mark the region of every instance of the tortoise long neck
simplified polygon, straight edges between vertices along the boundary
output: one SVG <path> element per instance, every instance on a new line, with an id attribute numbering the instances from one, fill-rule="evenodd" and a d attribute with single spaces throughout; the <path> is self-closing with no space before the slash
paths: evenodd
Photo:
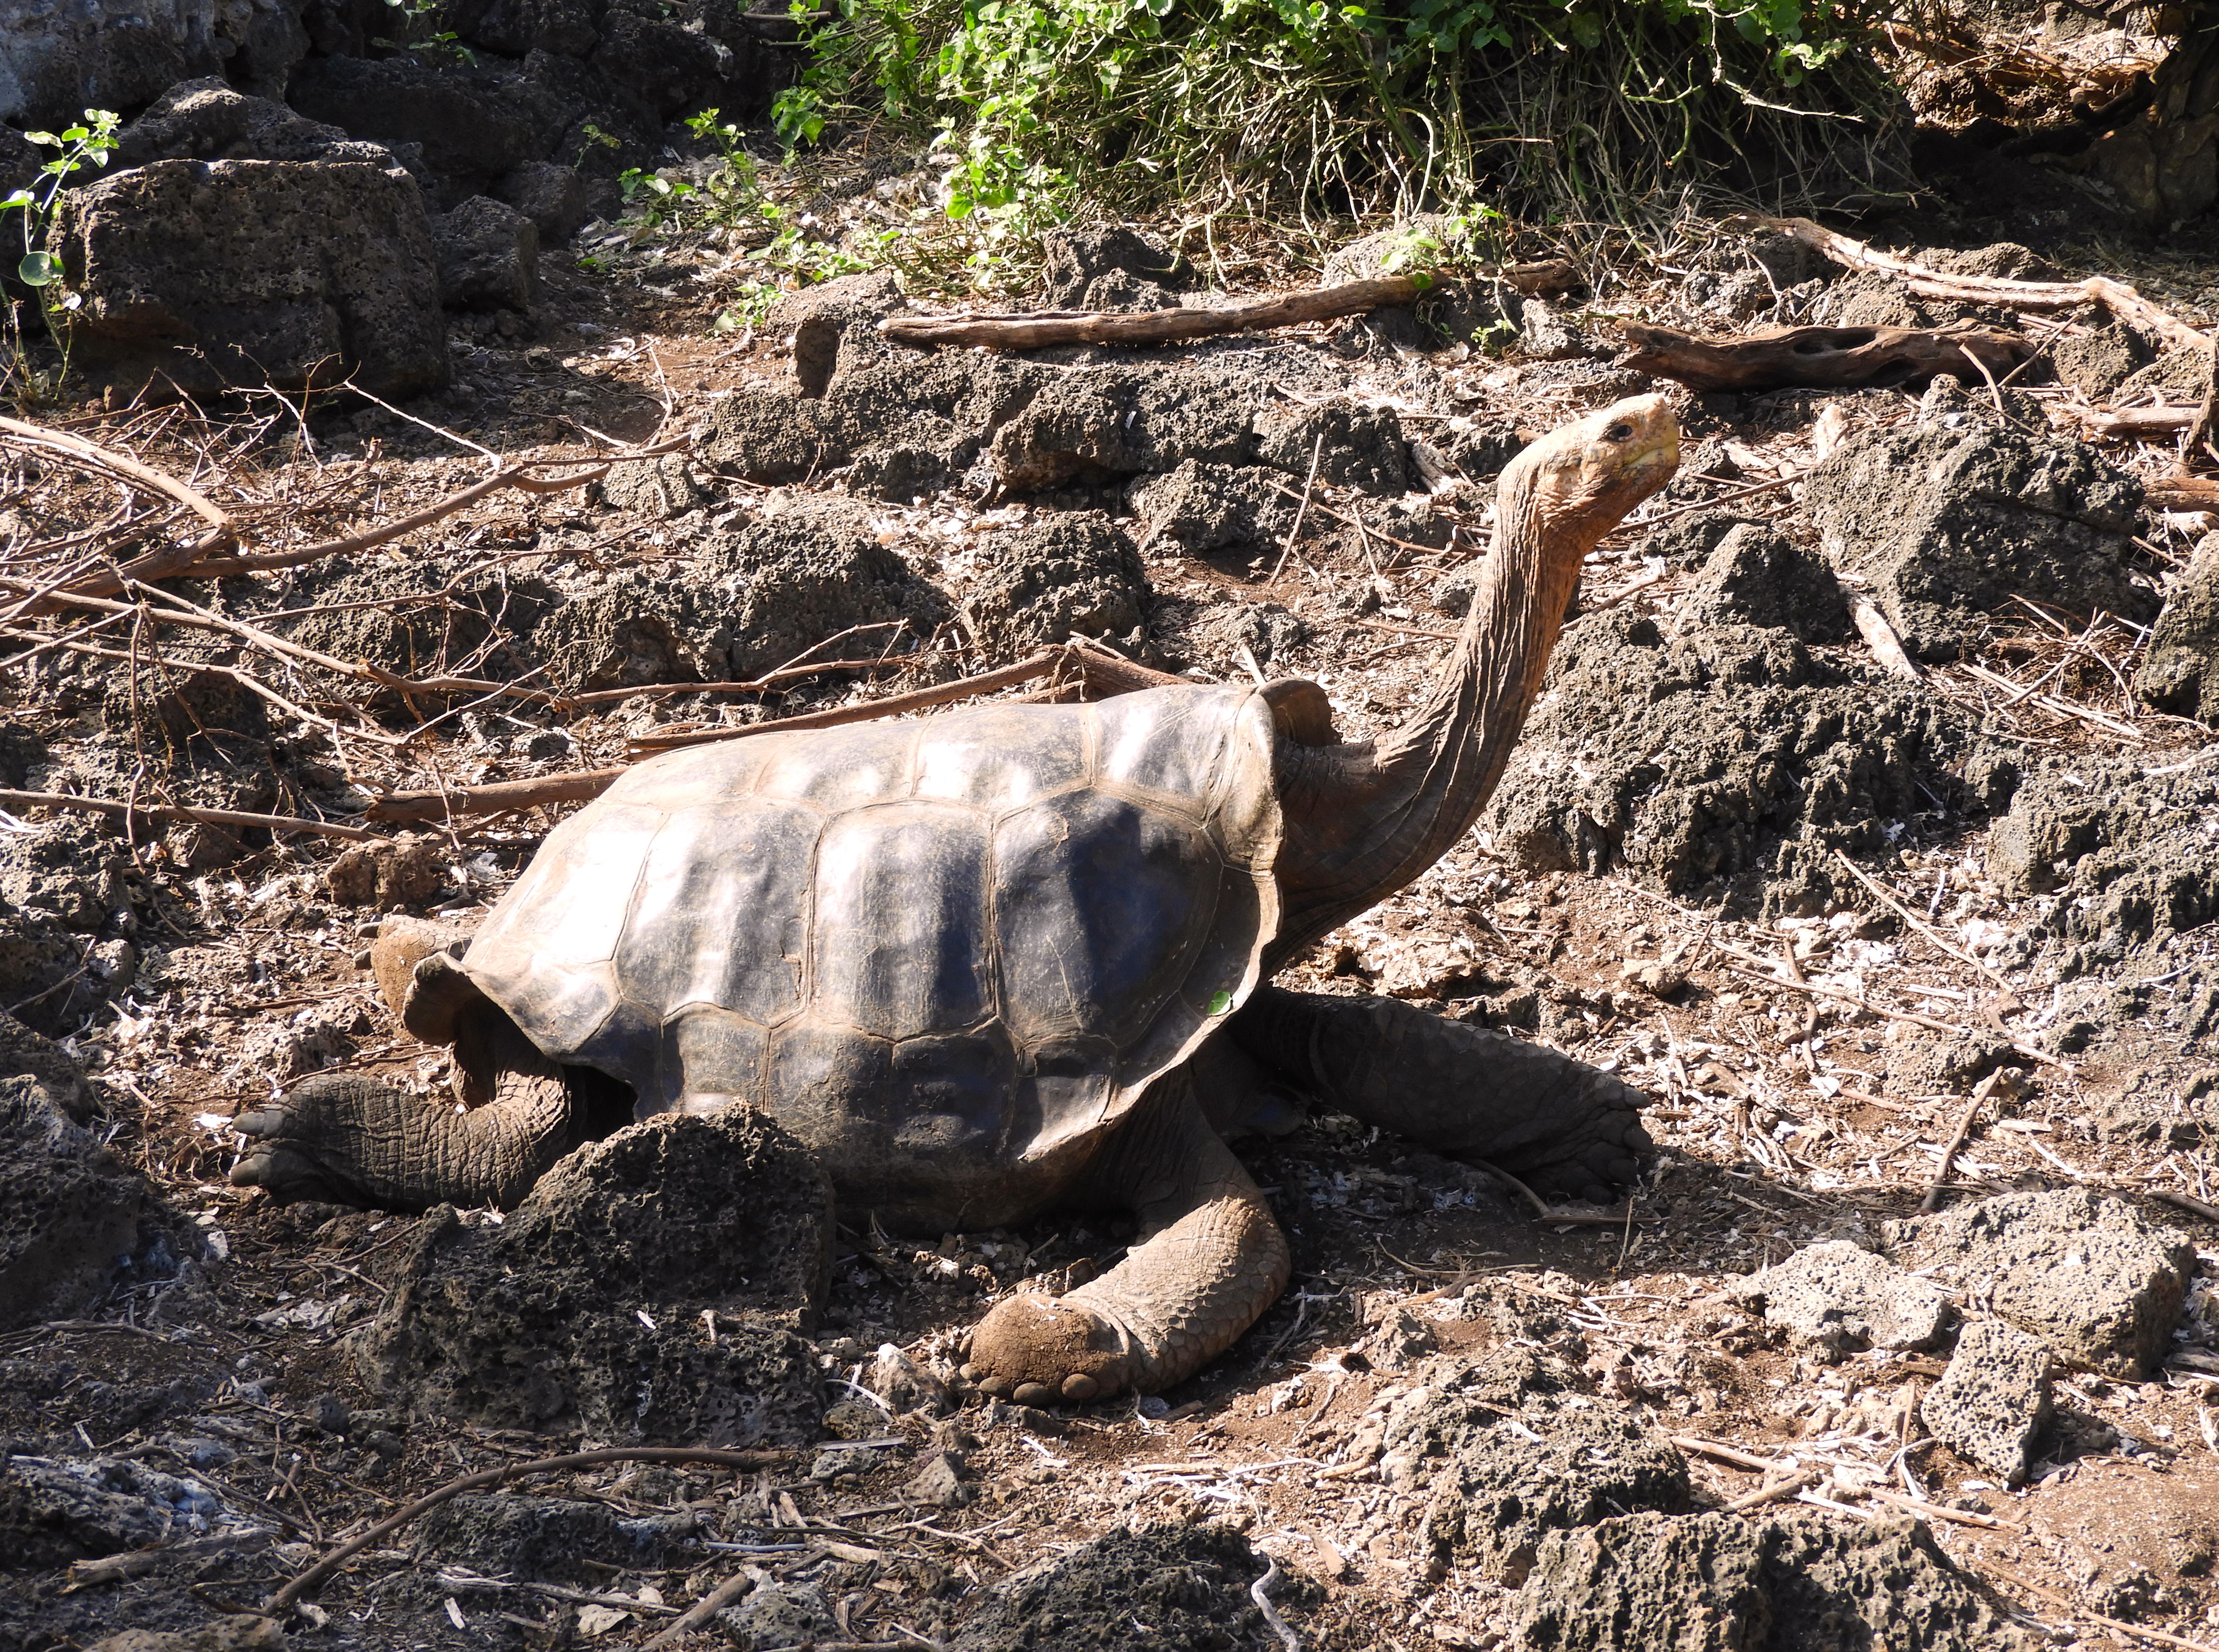
<path id="1" fill-rule="evenodd" d="M 1424 705 L 1402 726 L 1371 742 L 1308 748 L 1283 744 L 1282 792 L 1289 832 L 1279 861 L 1284 913 L 1268 961 L 1274 965 L 1414 879 L 1468 831 L 1493 793 L 1538 692 L 1592 540 L 1569 524 L 1549 524 L 1539 509 L 1533 470 L 1514 466 L 1502 479 L 1495 540 L 1451 659 Z"/>

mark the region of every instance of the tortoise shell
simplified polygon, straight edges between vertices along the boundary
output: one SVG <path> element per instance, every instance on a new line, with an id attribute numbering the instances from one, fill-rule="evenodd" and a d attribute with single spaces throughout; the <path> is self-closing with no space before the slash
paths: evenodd
<path id="1" fill-rule="evenodd" d="M 1086 705 L 995 705 L 902 722 L 765 735 L 673 752 L 641 764 L 555 831 L 471 942 L 463 967 L 548 1055 L 601 1071 L 632 1087 L 640 1115 L 747 1102 L 769 1112 L 820 1150 L 844 1198 L 1014 1220 L 1024 1167 L 1075 1163 L 1154 1079 L 1184 1060 L 1253 986 L 1278 914 L 1271 865 L 1280 838 L 1271 705 L 1249 687 L 1174 686 Z"/>

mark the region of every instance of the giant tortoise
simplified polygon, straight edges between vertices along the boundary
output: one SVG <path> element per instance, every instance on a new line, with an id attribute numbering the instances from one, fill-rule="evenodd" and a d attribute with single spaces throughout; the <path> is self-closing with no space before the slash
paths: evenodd
<path id="1" fill-rule="evenodd" d="M 993 704 L 910 720 L 764 735 L 672 752 L 640 764 L 557 829 L 463 950 L 413 925 L 390 926 L 374 952 L 382 984 L 412 1034 L 453 1047 L 476 1107 L 458 1112 L 352 1074 L 314 1077 L 235 1122 L 251 1141 L 233 1177 L 277 1193 L 418 1209 L 436 1202 L 513 1204 L 581 1141 L 656 1111 L 761 1107 L 821 1152 L 843 1208 L 924 1235 L 1020 1222 L 1053 1208 L 1127 1208 L 1142 1227 L 1124 1261 L 1060 1298 L 1019 1295 L 996 1306 L 972 1337 L 971 1375 L 991 1394 L 1081 1401 L 1174 1384 L 1228 1347 L 1284 1289 L 1290 1252 L 1262 1195 L 1228 1146 L 1266 1077 L 1444 1152 L 1484 1156 L 1550 1190 L 1591 1196 L 1633 1177 L 1646 1146 L 1635 1091 L 1549 1050 L 1386 999 L 1303 995 L 1267 984 L 1283 963 L 1420 874 L 1468 830 L 1496 784 L 1538 687 L 1589 550 L 1677 467 L 1677 425 L 1662 397 L 1631 399 L 1545 437 L 1503 473 L 1495 542 L 1454 651 L 1428 701 L 1402 726 L 1375 740 L 1339 742 L 1324 692 L 1311 682 L 1158 687 L 1092 704 Z"/>

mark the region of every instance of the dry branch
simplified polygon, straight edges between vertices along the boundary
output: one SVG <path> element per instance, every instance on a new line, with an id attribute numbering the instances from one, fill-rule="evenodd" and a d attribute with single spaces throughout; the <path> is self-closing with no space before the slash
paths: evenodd
<path id="1" fill-rule="evenodd" d="M 617 1463 L 699 1463 L 744 1471 L 758 1470 L 791 1460 L 791 1454 L 781 1451 L 745 1451 L 686 1447 L 640 1447 L 604 1449 L 503 1465 L 453 1480 L 351 1539 L 286 1583 L 264 1602 L 262 1612 L 277 1617 L 317 1588 L 348 1561 L 438 1506 L 467 1492 L 499 1487 L 523 1475 L 562 1471 Z"/>
<path id="2" fill-rule="evenodd" d="M 2092 408 L 2078 413 L 2087 424 L 2092 434 L 2116 438 L 2129 438 L 2172 436 L 2190 427 L 2197 417 L 2197 408 L 2178 406 L 2161 406 L 2129 409 Z"/>
<path id="3" fill-rule="evenodd" d="M 1850 613 L 1856 628 L 1878 661 L 1890 673 L 1915 681 L 1923 680 L 1924 673 L 1909 656 L 1897 632 L 1875 604 L 1868 598 L 1859 594 L 1853 599 Z"/>
<path id="4" fill-rule="evenodd" d="M 306 818 L 170 804 L 130 803 L 66 794 L 0 790 L 0 808 L 41 808 L 107 815 L 110 817 L 178 820 L 244 827 L 264 828 L 275 831 L 299 831 L 355 840 L 373 840 L 376 835 L 355 827 Z"/>
<path id="5" fill-rule="evenodd" d="M 2147 503 L 2160 509 L 2192 510 L 2219 510 L 2219 477 L 2200 477 L 2177 473 L 2148 482 L 2146 488 Z"/>
<path id="6" fill-rule="evenodd" d="M 1179 307 L 1136 313 L 1084 312 L 975 313 L 930 317 L 892 317 L 880 323 L 880 332 L 892 342 L 913 345 L 975 346 L 1001 350 L 1025 350 L 1076 344 L 1134 345 L 1170 343 L 1342 318 L 1382 307 L 1414 303 L 1438 283 L 1414 275 L 1359 281 L 1209 308 Z M 1560 260 L 1505 266 L 1488 273 L 1530 295 L 1563 289 L 1577 283 L 1577 271 Z"/>
<path id="7" fill-rule="evenodd" d="M 1625 320 L 1619 326 L 1634 351 L 1618 365 L 1676 381 L 1700 391 L 1758 391 L 1792 387 L 1834 388 L 1898 385 L 1944 373 L 1967 379 L 1985 366 L 1991 373 L 2009 372 L 2032 355 L 2032 344 L 2020 336 L 1988 330 L 1936 331 L 1881 326 L 1769 328 L 1734 338 L 1703 338 L 1675 329 Z"/>
<path id="8" fill-rule="evenodd" d="M 1895 275 L 1921 295 L 2029 309 L 2067 309 L 2089 301 L 2101 305 L 2123 322 L 2170 345 L 2212 350 L 2213 339 L 2141 297 L 2131 286 L 2099 275 L 2077 282 L 2038 282 L 1947 274 L 1828 230 L 1807 219 L 1747 216 L 1734 221 L 1738 227 L 1770 229 L 1787 235 L 1845 266 Z"/>
<path id="9" fill-rule="evenodd" d="M 208 523 L 213 532 L 207 543 L 223 543 L 235 538 L 235 526 L 231 517 L 196 489 L 162 471 L 121 453 L 90 442 L 71 433 L 0 416 L 0 444 L 58 453 L 84 464 L 140 483 L 175 500 Z"/>

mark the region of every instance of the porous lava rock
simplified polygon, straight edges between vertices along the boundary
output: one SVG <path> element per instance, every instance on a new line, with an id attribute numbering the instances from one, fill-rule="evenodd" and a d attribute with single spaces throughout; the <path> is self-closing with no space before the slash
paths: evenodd
<path id="1" fill-rule="evenodd" d="M 786 295 L 774 304 L 765 320 L 766 331 L 791 338 L 796 380 L 804 398 L 822 397 L 838 366 L 842 340 L 853 331 L 861 353 L 876 357 L 886 351 L 876 331 L 878 323 L 905 306 L 898 280 L 891 270 L 840 276 Z"/>
<path id="2" fill-rule="evenodd" d="M 121 844 L 103 822 L 68 816 L 26 832 L 0 833 L 0 999 L 19 1019 L 41 1032 L 61 1037 L 73 1032 L 103 996 L 101 978 L 90 966 L 95 937 L 127 903 Z"/>
<path id="3" fill-rule="evenodd" d="M 1732 1293 L 1750 1306 L 1760 1307 L 1768 1323 L 1784 1327 L 1794 1337 L 1834 1357 L 1865 1349 L 1905 1351 L 1930 1349 L 1940 1343 L 1954 1315 L 1947 1293 L 1928 1281 L 1909 1274 L 1849 1241 L 1836 1240 L 1810 1245 L 1749 1278 Z"/>
<path id="4" fill-rule="evenodd" d="M 2219 726 L 2219 534 L 2210 534 L 2200 541 L 2187 568 L 2179 575 L 2150 638 L 2148 652 L 2135 680 L 2137 696 L 2153 708 Z"/>
<path id="5" fill-rule="evenodd" d="M 0 1567 L 14 1569 L 49 1568 L 75 1562 L 210 1534 L 226 1523 L 226 1510 L 208 1487 L 189 1476 L 177 1477 L 128 1459 L 86 1459 L 0 1454 Z"/>
<path id="6" fill-rule="evenodd" d="M 1290 526 L 1298 501 L 1287 496 L 1284 474 L 1265 467 L 1207 464 L 1189 459 L 1168 473 L 1145 477 L 1130 487 L 1127 499 L 1150 540 L 1164 540 L 1191 554 L 1278 543 Z"/>
<path id="7" fill-rule="evenodd" d="M 1530 873 L 1627 867 L 1663 891 L 1760 905 L 1766 912 L 1815 910 L 1834 894 L 1832 851 L 1871 854 L 1888 848 L 1890 828 L 1942 802 L 1986 812 L 1997 773 L 1981 760 L 1955 773 L 1973 752 L 1975 730 L 1964 716 L 1929 692 L 1865 663 L 1818 659 L 1789 631 L 1731 624 L 1670 633 L 1648 617 L 1612 610 L 1567 628 L 1495 800 L 1482 820 L 1498 849 Z"/>
<path id="8" fill-rule="evenodd" d="M 1852 436 L 1811 472 L 1806 482 L 1806 506 L 1835 566 L 1868 582 L 1876 601 L 1915 658 L 1949 661 L 1979 634 L 1981 618 L 2020 596 L 2085 618 L 2099 608 L 2138 623 L 2152 617 L 2157 606 L 2153 590 L 2135 577 L 2129 562 L 2143 495 L 2141 482 L 2078 443 L 2033 438 L 1986 423 L 1928 421 Z"/>
<path id="9" fill-rule="evenodd" d="M 2219 764 L 2203 755 L 2148 773 L 2139 761 L 2086 753 L 2042 761 L 2019 785 L 2007 811 L 1991 827 L 1987 859 L 1992 874 L 2008 894 L 2039 896 L 2023 945 L 2029 953 L 2046 953 L 2060 979 L 2069 979 L 2132 958 L 2194 957 L 2198 929 L 2219 916 L 2219 859 L 2212 854 L 2211 822 L 2219 811 Z M 2191 1040 L 2211 1028 L 2184 1028 Z"/>
<path id="10" fill-rule="evenodd" d="M 1028 651 L 1074 637 L 1125 638 L 1144 629 L 1151 591 L 1141 558 L 1123 529 L 1101 512 L 1060 512 L 995 538 L 964 605 L 965 618 L 979 642 L 998 656 Z"/>
<path id="11" fill-rule="evenodd" d="M 1227 1652 L 1256 1644 L 1263 1621 L 1248 1593 L 1267 1564 L 1240 1531 L 1223 1526 L 1150 1525 L 1111 1530 L 1066 1555 L 1033 1566 L 991 1587 L 950 1643 L 953 1652 Z M 1284 1609 L 1296 1589 L 1282 1585 L 1274 1601 Z"/>
<path id="12" fill-rule="evenodd" d="M 366 1376 L 417 1409 L 507 1427 L 585 1430 L 602 1440 L 728 1445 L 813 1439 L 822 1410 L 814 1356 L 804 1340 L 825 1290 L 834 1223 L 830 1187 L 813 1153 L 771 1121 L 743 1107 L 709 1115 L 660 1115 L 569 1154 L 502 1223 L 470 1225 L 444 1206 L 425 1219 L 400 1264 L 387 1306 L 357 1344 Z"/>
<path id="13" fill-rule="evenodd" d="M 1421 1526 L 1422 1542 L 1442 1564 L 1474 1566 L 1486 1577 L 1514 1586 L 1522 1580 L 1546 1533 L 1595 1523 L 1615 1512 L 1647 1509 L 1673 1513 L 1686 1509 L 1690 1490 L 1687 1463 L 1677 1450 L 1625 1404 L 1592 1394 L 1591 1385 L 1560 1361 L 1514 1347 L 1469 1361 L 1445 1356 L 1420 1369 L 1414 1388 L 1389 1408 L 1380 1473 L 1390 1485 L 1429 1494 Z"/>
<path id="14" fill-rule="evenodd" d="M 459 1496 L 428 1513 L 414 1532 L 413 1552 L 418 1562 L 459 1565 L 482 1575 L 509 1576 L 546 1581 L 598 1582 L 612 1571 L 658 1569 L 669 1566 L 699 1534 L 699 1518 L 692 1513 L 626 1517 L 605 1503 L 544 1496 L 492 1494 Z"/>
<path id="15" fill-rule="evenodd" d="M 1985 1319 L 1965 1327 L 1943 1376 L 1921 1399 L 1920 1416 L 1934 1436 L 1969 1462 L 2004 1477 L 2008 1484 L 2022 1483 L 2032 1468 L 2036 1438 L 2051 1421 L 2054 1356 L 2043 1341 L 2000 1320 Z"/>
<path id="16" fill-rule="evenodd" d="M 2197 1262 L 2193 1245 L 2179 1233 L 2148 1220 L 2125 1202 L 2083 1189 L 1999 1196 L 1952 1210 L 1885 1225 L 1882 1242 L 1890 1259 L 1976 1297 L 1998 1317 L 2045 1342 L 2066 1364 L 2123 1380 L 2140 1380 L 2162 1363 Z"/>
<path id="17" fill-rule="evenodd" d="M 577 113 L 558 90 L 507 67 L 422 64 L 403 55 L 374 59 L 336 55 L 306 62 L 290 80 L 286 100 L 299 114 L 401 152 L 410 146 L 440 187 L 438 205 L 451 207 L 493 187 L 497 180 L 523 163 L 550 159 Z"/>
<path id="18" fill-rule="evenodd" d="M 0 120 L 22 127 L 59 128 L 79 118 L 88 104 L 117 110 L 145 107 L 181 81 L 221 74 L 246 91 L 273 98 L 283 95 L 288 73 L 309 48 L 302 0 L 259 0 L 259 3 L 145 5 L 134 0 L 84 0 L 69 6 L 11 6 L 0 12 Z"/>
<path id="19" fill-rule="evenodd" d="M 134 389 L 161 374 L 187 394 L 214 394 L 233 385 L 268 385 L 293 393 L 348 378 L 374 394 L 396 400 L 444 388 L 450 376 L 437 259 L 421 189 L 404 171 L 366 163 L 163 160 L 65 193 L 52 232 L 69 293 L 78 301 L 76 358 L 94 376 Z"/>
<path id="20" fill-rule="evenodd" d="M 520 210 L 488 196 L 477 196 L 432 220 L 432 238 L 438 254 L 440 298 L 448 309 L 528 311 L 537 293 L 539 233 L 534 222 Z"/>
<path id="21" fill-rule="evenodd" d="M 1788 630 L 1806 643 L 1831 643 L 1846 641 L 1851 632 L 1848 606 L 1832 568 L 1774 529 L 1754 524 L 1739 524 L 1730 528 L 1697 571 L 1685 602 L 1685 612 L 1699 624 L 1741 624 Z"/>
<path id="22" fill-rule="evenodd" d="M 74 1062 L 13 1017 L 0 1015 L 0 1331 L 81 1314 L 115 1285 L 169 1278 L 196 1248 L 189 1229 L 140 1173 L 121 1163 L 93 1132 Z"/>
<path id="23" fill-rule="evenodd" d="M 1613 1652 L 1630 1648 L 1671 1649 L 1671 1652 L 1867 1652 L 1883 1644 L 1893 1652 L 2028 1652 L 2032 1642 L 1998 1619 L 1920 1525 L 1904 1518 L 1844 1527 L 1807 1514 L 1753 1519 L 1722 1512 L 1675 1518 L 1637 1512 L 1545 1537 L 1517 1605 L 1511 1643 L 1524 1652 Z"/>
<path id="24" fill-rule="evenodd" d="M 500 180 L 496 191 L 499 199 L 532 220 L 543 248 L 563 245 L 592 215 L 592 193 L 581 173 L 575 167 L 551 161 L 528 161 L 515 166 Z"/>
<path id="25" fill-rule="evenodd" d="M 277 588 L 276 599 L 297 618 L 271 622 L 271 629 L 302 645 L 345 660 L 366 661 L 403 678 L 417 680 L 462 673 L 481 680 L 508 680 L 531 672 L 540 661 L 520 641 L 558 601 L 557 593 L 542 578 L 500 567 L 463 575 L 420 562 L 334 557 L 289 572 Z M 375 696 L 375 703 L 398 710 L 403 705 L 397 694 Z M 323 680 L 336 692 L 340 680 L 328 676 Z M 312 680 L 322 674 L 316 667 L 307 667 Z"/>
<path id="26" fill-rule="evenodd" d="M 381 145 L 355 140 L 338 127 L 306 119 L 279 101 L 246 95 L 221 78 L 202 78 L 175 84 L 118 134 L 108 169 L 110 174 L 168 159 L 359 162 L 391 169 L 398 164 L 391 152 Z"/>
<path id="27" fill-rule="evenodd" d="M 588 576 L 562 575 L 561 595 L 533 624 L 525 643 L 555 684 L 565 688 L 607 688 L 660 682 L 741 680 L 783 665 L 820 642 L 855 626 L 905 624 L 915 638 L 928 637 L 947 612 L 946 599 L 880 539 L 867 512 L 854 500 L 798 493 L 771 494 L 760 519 L 701 535 L 685 559 L 622 568 Z M 895 633 L 880 633 L 874 649 Z"/>
<path id="28" fill-rule="evenodd" d="M 1178 253 L 1141 233 L 1120 225 L 1060 231 L 1042 238 L 1044 258 L 1042 308 L 1054 310 L 1147 312 L 1178 306 L 1179 292 L 1192 283 L 1193 270 Z"/>

